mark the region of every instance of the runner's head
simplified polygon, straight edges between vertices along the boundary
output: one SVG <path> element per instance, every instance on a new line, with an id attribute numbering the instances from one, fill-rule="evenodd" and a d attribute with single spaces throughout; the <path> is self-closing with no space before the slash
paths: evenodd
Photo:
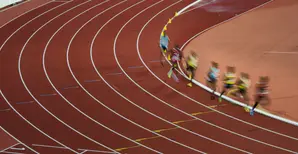
<path id="1" fill-rule="evenodd" d="M 195 58 L 197 58 L 197 55 L 195 51 L 193 50 L 190 51 L 192 57 L 193 56 Z"/>
<path id="2" fill-rule="evenodd" d="M 231 73 L 235 73 L 236 71 L 235 67 L 233 66 L 227 66 L 227 72 Z"/>
<path id="3" fill-rule="evenodd" d="M 218 63 L 213 61 L 211 63 L 212 67 L 217 68 L 218 68 Z"/>

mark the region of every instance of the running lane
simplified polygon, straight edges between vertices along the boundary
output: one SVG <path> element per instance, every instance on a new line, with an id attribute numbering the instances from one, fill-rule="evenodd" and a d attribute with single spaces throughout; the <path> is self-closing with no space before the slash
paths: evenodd
<path id="1" fill-rule="evenodd" d="M 297 128 L 284 123 L 261 116 L 257 116 L 258 120 L 251 120 L 251 117 L 247 113 L 243 113 L 243 110 L 237 107 L 228 104 L 217 109 L 226 113 L 231 114 L 234 116 L 273 130 L 289 135 L 291 137 L 283 137 L 256 127 L 251 126 L 216 113 L 208 114 L 201 114 L 202 119 L 209 121 L 220 126 L 259 140 L 277 146 L 294 151 L 297 151 L 297 137 Z M 168 26 L 168 34 L 172 42 L 182 45 L 185 41 L 194 35 L 205 29 L 222 21 L 232 17 L 235 15 L 255 7 L 267 1 L 240 1 L 237 3 L 229 1 L 221 1 L 220 3 L 210 4 L 200 9 L 196 9 L 180 16 L 174 19 L 173 23 Z M 153 39 L 158 41 L 161 30 L 167 21 L 168 19 L 161 15 L 152 21 L 143 31 L 140 42 L 140 48 L 141 56 L 149 67 L 157 76 L 163 80 L 167 80 L 166 73 L 169 69 L 169 67 L 162 69 L 161 67 L 157 67 L 160 63 L 154 64 L 150 63 L 150 60 L 157 60 L 159 56 L 159 52 L 152 52 L 153 50 L 158 51 L 158 47 L 154 48 L 156 42 L 148 41 Z M 197 87 L 191 88 L 186 88 L 186 82 L 178 85 L 170 81 L 171 86 L 198 101 L 193 102 L 177 93 L 172 95 L 173 103 L 183 110 L 192 113 L 194 109 L 202 109 L 202 107 L 197 104 L 199 102 L 206 104 L 206 105 L 217 104 L 217 101 L 210 101 L 210 94 Z M 234 12 L 222 12 L 219 14 L 216 12 L 212 13 L 205 10 L 207 7 L 212 8 L 218 8 L 225 6 Z M 150 84 L 143 83 L 142 85 L 149 91 L 154 92 L 154 86 L 158 85 L 158 80 L 150 82 Z M 165 93 L 155 91 L 157 92 L 153 93 L 161 98 L 165 96 Z M 278 152 L 277 148 L 270 147 L 274 152 Z M 251 147 L 248 149 L 261 150 L 261 147 L 257 149 Z M 129 59 L 135 59 L 135 57 L 129 57 Z M 150 79 L 144 79 L 144 81 L 148 81 Z M 168 18 L 173 17 L 170 14 Z M 163 19 L 163 23 L 159 22 Z M 161 26 L 157 26 L 158 23 Z M 250 144 L 245 146 L 251 146 Z"/>
<path id="2" fill-rule="evenodd" d="M 74 73 L 74 75 L 86 90 L 90 96 L 81 94 L 77 97 L 83 98 L 93 96 L 95 97 L 94 102 L 90 101 L 90 105 L 94 110 L 98 110 L 106 115 L 110 119 L 103 119 L 107 125 L 112 125 L 113 119 L 120 119 L 116 116 L 110 113 L 110 109 L 117 113 L 124 116 L 129 120 L 138 124 L 137 128 L 123 119 L 123 123 L 121 128 L 115 128 L 118 130 L 127 134 L 133 133 L 125 127 L 129 127 L 134 128 L 134 135 L 135 139 L 144 138 L 148 138 L 155 137 L 148 130 L 154 130 L 158 128 L 162 128 L 168 126 L 167 124 L 153 117 L 141 110 L 131 105 L 130 103 L 123 99 L 108 87 L 98 76 L 90 63 L 90 57 L 89 52 L 90 48 L 90 44 L 96 32 L 100 29 L 99 34 L 96 38 L 94 45 L 94 54 L 93 58 L 100 61 L 100 63 L 104 62 L 106 66 L 98 66 L 100 72 L 103 70 L 111 72 L 115 70 L 116 65 L 111 62 L 113 61 L 108 62 L 103 58 L 108 54 L 112 54 L 113 48 L 113 42 L 115 34 L 117 33 L 121 25 L 126 22 L 123 17 L 128 20 L 129 19 L 139 11 L 153 4 L 151 1 L 147 1 L 136 3 L 137 1 L 132 0 L 118 7 L 119 12 L 111 11 L 100 18 L 96 19 L 82 29 L 73 41 L 69 53 L 70 68 Z M 162 137 L 161 137 L 155 142 L 149 144 L 145 142 L 144 144 L 163 152 L 170 153 L 174 151 L 178 151 L 192 153 L 191 150 Z M 100 105 L 102 103 L 108 106 L 109 110 L 107 110 Z M 98 25 L 99 21 L 106 21 L 104 25 L 100 26 Z M 85 80 L 94 80 L 97 82 L 86 83 Z M 146 128 L 146 132 L 138 127 Z M 106 77 L 109 72 L 102 74 Z M 120 14 L 115 18 L 113 18 L 116 14 Z M 101 55 L 97 55 L 99 50 Z M 93 113 L 88 111 L 88 115 Z M 127 9 L 123 14 L 121 12 Z M 85 34 L 91 34 L 91 37 Z M 93 116 L 98 119 L 99 116 Z M 135 3 L 136 7 L 132 7 Z M 100 48 L 96 47 L 100 44 Z M 112 75 L 111 77 L 116 77 Z"/>
<path id="3" fill-rule="evenodd" d="M 41 58 L 39 64 L 33 63 L 38 61 L 38 54 L 43 45 L 43 39 L 48 38 L 44 35 L 40 35 L 43 37 L 37 41 L 33 40 L 37 37 L 33 37 L 34 32 L 47 22 L 61 14 L 67 10 L 69 10 L 75 7 L 80 8 L 79 6 L 82 5 L 81 10 L 87 9 L 83 7 L 85 3 L 89 3 L 89 1 L 79 0 L 67 3 L 46 14 L 46 15 L 36 19 L 16 33 L 5 45 L 2 50 L 1 61 L 1 66 L 6 66 L 6 68 L 1 70 L 1 89 L 6 100 L 9 103 L 22 115 L 37 127 L 47 134 L 70 147 L 76 149 L 71 152 L 78 151 L 78 148 L 85 148 L 101 150 L 102 151 L 109 151 L 112 149 L 107 149 L 92 141 L 88 140 L 76 131 L 58 121 L 54 117 L 44 110 L 39 102 L 40 101 L 53 104 L 52 100 L 45 95 L 41 95 L 46 91 L 38 90 L 38 94 L 31 94 L 34 96 L 35 100 L 26 92 L 18 71 L 18 60 L 19 56 L 23 56 L 20 62 L 20 70 L 25 80 L 28 79 L 29 89 L 35 89 L 30 86 L 30 81 L 34 81 L 34 87 L 39 87 L 40 82 L 39 77 L 37 80 L 33 77 L 37 77 L 33 71 L 37 66 L 41 66 Z M 30 138 L 30 146 L 33 146 L 37 149 L 43 150 L 45 149 L 50 152 L 54 149 L 49 148 L 58 144 L 49 143 L 47 140 L 42 141 L 36 136 L 36 139 L 31 137 L 27 137 L 27 142 Z M 17 125 L 16 129 L 24 127 L 23 131 L 27 132 L 24 125 Z M 33 44 L 34 48 L 25 47 L 26 43 Z M 61 143 L 60 150 L 64 148 Z M 24 52 L 24 55 L 20 54 L 20 51 Z M 30 37 L 32 35 L 32 40 L 27 39 Z M 14 84 L 3 84 L 10 82 Z M 2 125 L 9 125 L 9 123 L 5 123 Z M 39 146 L 44 144 L 50 146 Z M 68 153 L 65 149 L 63 152 Z M 46 102 L 44 98 L 48 98 Z M 39 33 L 36 33 L 38 38 Z M 26 78 L 26 75 L 31 77 Z M 3 122 L 9 122 L 8 120 Z M 12 46 L 14 47 L 12 51 Z M 39 97 L 44 97 L 43 99 Z M 32 131 L 29 130 L 28 133 Z M 31 54 L 26 55 L 27 53 Z"/>

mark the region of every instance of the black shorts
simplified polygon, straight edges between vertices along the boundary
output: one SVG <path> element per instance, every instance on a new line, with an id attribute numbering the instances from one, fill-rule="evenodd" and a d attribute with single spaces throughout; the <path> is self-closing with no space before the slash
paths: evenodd
<path id="1" fill-rule="evenodd" d="M 239 88 L 239 93 L 243 95 L 245 95 L 247 91 L 246 90 L 246 89 Z"/>
<path id="2" fill-rule="evenodd" d="M 163 45 L 161 45 L 161 47 L 163 51 L 168 49 L 167 48 L 167 47 Z"/>
<path id="3" fill-rule="evenodd" d="M 229 89 L 233 87 L 233 84 L 224 84 L 224 88 Z"/>
<path id="4" fill-rule="evenodd" d="M 195 69 L 194 67 L 187 65 L 187 66 L 186 70 L 191 72 L 194 73 Z"/>

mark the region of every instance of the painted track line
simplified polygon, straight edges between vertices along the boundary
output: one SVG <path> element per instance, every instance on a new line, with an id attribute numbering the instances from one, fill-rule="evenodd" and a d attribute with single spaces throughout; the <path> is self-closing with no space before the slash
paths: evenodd
<path id="1" fill-rule="evenodd" d="M 96 34 L 92 42 L 91 49 L 91 53 L 90 53 L 93 66 L 95 70 L 105 83 L 114 91 L 120 96 L 135 106 L 148 113 L 153 116 L 166 122 L 170 124 L 180 128 L 195 135 L 200 136 L 206 139 L 206 137 L 186 129 L 178 125 L 172 123 L 164 119 L 163 119 L 139 106 L 124 96 L 109 84 L 101 75 L 97 69 L 94 63 L 92 55 L 92 50 L 93 44 L 95 39 L 98 34 Z M 115 39 L 116 40 L 117 40 L 117 38 L 121 31 L 128 23 L 129 22 L 138 15 L 146 10 L 145 8 L 144 10 L 139 13 L 130 19 L 121 29 L 118 33 Z M 114 55 L 116 51 L 115 46 L 116 41 L 115 40 L 114 45 Z M 181 0 L 171 5 L 170 6 L 174 5 L 179 2 L 181 2 Z M 123 67 L 119 66 L 121 68 L 123 73 L 125 73 L 122 68 Z M 118 63 L 117 59 L 115 55 L 116 61 L 118 64 L 119 65 L 119 61 Z M 247 153 L 249 153 L 244 151 L 240 149 L 238 150 Z M 217 143 L 219 143 L 213 140 L 211 140 Z M 159 134 L 158 136 L 160 136 Z M 155 135 L 155 132 L 154 133 Z"/>
<path id="2" fill-rule="evenodd" d="M 187 98 L 198 104 L 216 112 L 223 115 L 235 120 L 255 127 L 281 136 L 292 139 L 298 141 L 298 138 L 297 138 L 284 134 L 268 129 L 254 124 L 248 122 L 232 116 L 223 112 L 219 111 L 215 109 L 212 109 L 207 106 L 180 92 L 175 89 L 174 91 Z M 270 0 L 272 1 L 268 1 L 268 2 L 256 7 L 249 10 L 222 22 L 204 30 L 199 33 L 195 35 L 185 42 L 181 48 L 182 49 L 192 40 L 196 37 L 203 33 L 220 25 L 230 21 L 240 16 L 250 12 L 263 6 L 275 0 Z M 197 85 L 206 90 L 210 92 L 212 92 L 212 90 L 203 85 L 198 82 L 196 82 Z M 189 79 L 184 73 L 179 64 L 178 65 L 180 70 L 177 70 L 179 73 L 187 79 Z M 165 56 L 165 60 L 170 64 L 171 64 L 167 59 Z M 183 12 L 183 9 L 178 12 L 179 15 L 179 12 Z M 174 89 L 172 86 L 171 89 Z M 217 93 L 216 91 L 217 95 L 220 95 Z M 295 126 L 298 126 L 298 122 L 297 125 Z"/>
<path id="3" fill-rule="evenodd" d="M 123 69 L 119 63 L 119 62 L 116 55 L 116 45 L 118 37 L 122 31 L 126 26 L 131 21 L 142 13 L 158 4 L 164 0 L 162 0 L 158 2 L 148 7 L 147 7 L 129 19 L 121 28 L 118 32 L 114 40 L 113 51 L 114 49 L 114 56 L 117 63 L 117 64 L 121 70 L 125 75 L 127 75 L 125 71 Z M 178 125 L 176 125 L 152 113 L 137 105 L 134 106 L 136 106 L 144 111 L 157 118 L 162 120 L 169 124 L 174 125 L 177 127 L 181 127 L 181 129 L 183 128 L 182 127 Z M 206 153 L 191 147 L 190 147 L 179 142 L 177 142 L 171 139 L 171 141 L 184 147 L 200 153 Z M 117 91 L 113 88 L 110 88 L 114 91 L 120 96 L 132 104 L 136 104 L 124 96 L 119 92 Z M 171 5 L 169 6 L 172 6 L 182 1 L 183 0 L 181 0 L 174 3 Z M 188 132 L 192 132 L 190 130 L 184 129 L 183 130 L 184 130 Z M 158 136 L 165 138 L 163 136 L 159 135 Z M 197 136 L 203 136 L 199 134 L 198 134 Z M 192 134 L 197 134 L 193 132 Z M 153 131 L 154 133 L 159 134 L 157 133 Z M 96 71 L 97 72 L 98 72 L 97 68 Z M 104 78 L 103 80 L 106 82 Z M 94 63 L 94 61 L 91 62 Z M 165 139 L 167 139 L 166 137 Z"/>
<path id="4" fill-rule="evenodd" d="M 92 118 L 85 113 L 79 109 L 74 105 L 66 98 L 65 98 L 55 86 L 52 82 L 47 72 L 46 67 L 45 60 L 47 48 L 51 41 L 54 37 L 62 28 L 75 19 L 88 11 L 102 4 L 103 3 L 100 3 L 88 9 L 74 17 L 67 22 L 62 25 L 51 37 L 47 43 L 43 53 L 43 59 L 42 61 L 43 65 L 43 69 L 47 79 L 56 92 L 70 105 L 80 113 L 92 121 L 101 126 L 118 135 L 141 146 L 150 150 L 152 150 L 152 149 L 133 140 L 123 135 L 104 125 Z M 102 11 L 93 17 L 81 26 L 76 32 L 71 39 L 68 45 L 67 52 L 67 63 L 69 67 L 69 61 L 68 57 L 71 44 L 76 35 L 80 32 L 80 30 L 84 27 L 90 22 L 97 17 L 103 14 L 107 11 L 112 9 L 117 6 L 127 1 L 128 0 L 123 0 L 108 8 Z M 118 152 L 110 148 L 107 149 L 109 149 L 115 153 L 115 152 L 118 153 Z M 104 3 L 109 1 L 110 0 L 105 0 Z M 70 70 L 71 74 L 73 74 L 72 70 L 71 72 Z M 101 145 L 103 146 L 107 148 L 105 145 Z M 81 87 L 80 83 L 78 83 Z"/>
<path id="5" fill-rule="evenodd" d="M 20 144 L 21 143 L 17 143 L 15 144 L 14 144 L 2 150 L 0 150 L 0 153 L 12 148 L 13 147 Z M 3 131 L 4 129 L 0 126 L 0 127 Z M 8 133 L 7 132 L 7 134 L 8 134 Z"/>
<path id="6" fill-rule="evenodd" d="M 14 110 L 14 112 L 18 114 L 20 117 L 34 128 L 47 137 L 58 144 L 59 144 L 65 147 L 69 150 L 75 153 L 78 153 L 72 149 L 71 148 L 66 146 L 52 137 L 47 134 L 34 125 L 19 113 L 11 104 L 6 98 L 3 93 L 1 89 L 0 90 L 2 96 L 10 107 L 10 108 Z M 24 24 L 18 29 L 7 38 L 0 48 L 0 54 L 3 47 L 10 38 L 15 34 L 22 28 L 31 22 L 39 17 L 40 17 L 45 14 L 62 6 L 67 4 L 69 3 L 66 3 L 59 5 L 37 16 Z M 29 149 L 37 153 L 39 153 L 33 150 L 33 149 L 29 147 Z"/>
<path id="7" fill-rule="evenodd" d="M 66 3 L 64 3 L 48 10 L 40 14 L 27 22 L 20 27 L 9 36 L 1 46 L 0 49 L 0 55 L 1 53 L 1 52 L 4 46 L 11 37 L 24 27 L 36 19 L 51 11 L 56 9 L 57 8 L 62 7 L 64 5 L 68 4 L 68 2 Z M 7 24 L 16 19 L 18 18 L 16 18 L 14 19 L 7 23 Z M 3 27 L 2 25 L 1 28 Z M 44 6 L 43 4 L 42 6 Z M 32 9 L 31 11 L 33 11 Z"/>
<path id="8" fill-rule="evenodd" d="M 225 128 L 219 126 L 204 120 L 194 116 L 179 109 L 169 104 L 168 104 L 164 101 L 153 95 L 149 92 L 147 91 L 139 85 L 128 76 L 131 80 L 132 81 L 145 92 L 150 95 L 156 99 L 169 106 L 176 110 L 180 111 L 180 112 L 189 116 L 193 118 L 203 122 L 207 124 L 235 135 L 242 137 L 246 139 L 260 143 L 274 148 L 292 153 L 297 153 L 293 151 L 288 149 L 287 149 L 274 145 L 246 136 L 235 132 Z M 137 49 L 139 57 L 143 64 L 152 75 L 161 82 L 173 90 L 177 92 L 182 95 L 186 96 L 169 85 L 162 80 L 155 74 L 152 71 L 145 63 L 143 60 L 141 54 L 140 56 L 139 43 L 139 39 L 144 28 L 148 25 L 150 21 L 154 19 L 158 14 L 157 15 L 150 19 L 144 26 L 140 32 L 137 41 Z M 209 109 L 214 111 L 215 109 L 209 107 L 205 105 L 204 104 L 204 108 L 205 106 Z M 126 74 L 125 71 L 124 73 Z M 188 95 L 187 97 L 189 98 Z M 202 6 L 204 6 L 203 4 Z M 217 109 L 216 111 L 218 111 Z"/>
<path id="9" fill-rule="evenodd" d="M 72 10 L 81 6 L 85 4 L 90 2 L 89 0 L 87 1 L 85 1 L 67 10 L 55 17 L 50 20 L 36 30 L 29 38 L 24 45 L 20 53 L 19 57 L 18 68 L 20 77 L 23 84 L 27 91 L 31 96 L 40 106 L 41 107 L 48 113 L 57 120 L 73 131 L 85 138 L 96 144 L 106 148 L 117 153 L 116 151 L 111 148 L 108 147 L 96 141 L 82 133 L 72 127 L 60 119 L 51 112 L 46 108 L 36 99 L 27 86 L 23 78 L 21 68 L 21 60 L 23 52 L 26 47 L 26 46 L 33 36 L 48 24 L 55 20 L 57 18 Z"/>
<path id="10" fill-rule="evenodd" d="M 63 146 L 67 149 L 75 153 L 77 153 L 77 152 L 70 148 L 64 145 L 47 134 L 34 125 L 19 113 L 11 104 L 7 99 L 2 92 L 2 90 L 0 90 L 0 93 L 4 99 L 11 108 L 12 109 L 13 109 L 15 113 L 16 113 L 25 121 L 34 128 L 47 137 L 57 143 Z M 11 137 L 12 137 L 17 140 L 17 141 L 21 143 L 29 149 L 37 154 L 39 154 L 39 153 L 31 148 L 27 145 L 21 142 L 17 139 L 11 135 Z M 9 134 L 9 133 L 0 126 L 3 130 Z"/>
<path id="11" fill-rule="evenodd" d="M 93 39 L 91 43 L 90 50 L 90 56 L 92 64 L 95 70 L 100 77 L 106 84 L 107 85 L 115 92 L 120 96 L 121 96 L 129 102 L 133 104 L 133 102 L 132 102 L 122 95 L 104 79 L 97 69 L 94 62 L 93 57 L 93 48 L 94 42 L 96 38 L 103 28 L 111 21 L 118 16 L 132 7 L 140 3 L 146 1 L 144 0 L 141 1 L 124 10 L 117 14 L 108 21 L 98 30 Z M 103 104 L 99 101 L 93 96 L 88 92 L 87 93 L 98 102 L 100 103 L 108 109 L 119 116 L 120 116 L 126 120 L 136 125 L 141 128 L 161 137 L 172 142 L 180 145 L 182 146 L 184 145 L 180 143 L 164 136 L 159 134 L 144 127 L 130 120 L 111 109 L 105 105 Z M 200 153 L 205 153 L 198 150 L 194 149 L 190 147 L 188 147 L 195 151 L 199 152 Z M 133 105 L 137 106 L 136 104 Z M 145 110 L 143 109 L 142 109 L 143 111 Z M 183 146 L 186 147 L 186 145 Z"/>
<path id="12" fill-rule="evenodd" d="M 248 139 L 248 137 L 226 129 L 218 126 L 206 121 L 187 113 L 171 105 L 155 96 L 146 90 L 141 86 L 134 81 L 125 71 L 120 64 L 116 55 L 116 44 L 117 38 L 120 33 L 126 24 L 132 20 L 131 18 L 122 28 L 121 28 L 115 39 L 114 46 L 114 51 L 115 59 L 119 67 L 129 80 L 132 81 L 132 82 L 146 93 L 148 94 L 159 101 L 168 106 L 186 115 L 203 122 L 207 124 L 211 125 L 215 127 L 226 131 L 231 133 Z M 172 6 L 173 5 L 169 5 L 169 6 L 162 10 L 150 19 L 142 28 L 138 36 L 136 45 L 139 57 L 143 64 L 147 69 L 149 69 L 142 59 L 139 52 L 139 45 L 138 45 L 141 34 L 144 29 L 150 22 L 152 20 L 161 13 L 163 12 Z M 249 152 L 243 150 L 226 144 L 209 138 L 193 132 L 191 132 L 188 130 L 180 126 L 176 125 L 175 126 L 180 128 L 191 133 L 202 137 L 206 139 L 217 143 L 228 147 L 239 151 L 249 153 Z M 174 125 L 171 123 L 170 123 L 170 124 Z M 177 1 L 180 2 L 182 1 Z M 175 4 L 178 2 L 174 3 Z M 126 99 L 128 98 L 123 98 Z M 129 101 L 131 102 L 130 99 Z"/>
<path id="13" fill-rule="evenodd" d="M 97 102 L 99 103 L 107 109 L 115 114 L 120 117 L 137 126 L 154 134 L 161 136 L 161 135 L 158 134 L 138 124 L 134 122 L 122 115 L 113 110 L 103 103 L 96 98 L 85 89 L 80 83 L 75 76 L 71 68 L 69 61 L 69 48 L 68 46 L 67 60 L 68 66 L 71 73 L 73 77 L 82 89 L 91 97 Z M 93 67 L 95 67 L 95 65 L 93 61 L 92 52 L 94 50 L 92 50 L 94 42 L 94 41 L 96 37 L 107 24 L 115 18 L 124 12 L 137 5 L 145 1 L 146 0 L 141 0 L 143 1 L 140 1 L 123 10 L 114 16 L 109 20 L 98 30 L 93 39 L 90 48 L 90 56 L 92 63 Z M 157 153 L 162 153 L 151 148 L 149 149 Z M 109 85 L 104 79 L 104 81 L 110 88 L 113 86 Z M 103 77 L 99 74 L 99 75 L 103 81 Z M 166 139 L 171 141 L 173 141 L 169 139 L 167 137 Z M 135 142 L 137 141 L 132 141 Z M 99 73 L 98 71 L 97 73 Z"/>
<path id="14" fill-rule="evenodd" d="M 51 1 L 45 3 L 41 5 L 31 9 L 25 12 L 14 18 L 10 20 L 4 24 L 0 26 L 0 29 L 13 21 L 24 15 L 37 9 L 50 3 L 54 1 L 55 0 L 51 0 Z"/>

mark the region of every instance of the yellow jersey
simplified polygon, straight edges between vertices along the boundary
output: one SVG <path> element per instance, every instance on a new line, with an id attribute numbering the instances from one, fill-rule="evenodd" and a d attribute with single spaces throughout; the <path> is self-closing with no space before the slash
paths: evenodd
<path id="1" fill-rule="evenodd" d="M 187 62 L 189 66 L 196 68 L 197 67 L 197 63 L 198 63 L 197 59 L 192 56 L 189 56 L 189 58 Z"/>
<path id="2" fill-rule="evenodd" d="M 236 77 L 235 73 L 225 73 L 225 77 L 224 82 L 226 84 L 231 84 L 232 85 L 236 83 Z"/>

